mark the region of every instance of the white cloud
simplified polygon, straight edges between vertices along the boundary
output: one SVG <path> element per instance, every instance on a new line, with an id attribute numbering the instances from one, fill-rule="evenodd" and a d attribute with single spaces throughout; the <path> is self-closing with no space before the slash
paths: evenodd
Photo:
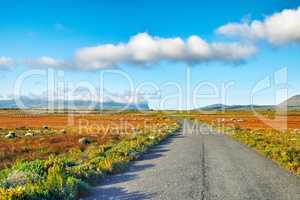
<path id="1" fill-rule="evenodd" d="M 262 21 L 255 20 L 251 22 L 247 23 L 230 23 L 220 27 L 217 30 L 218 33 L 231 36 L 236 36 L 252 38 L 257 39 L 265 39 L 271 43 L 278 45 L 294 42 L 300 42 L 300 6 L 296 9 L 287 9 L 280 12 L 267 17 Z"/>
<path id="2" fill-rule="evenodd" d="M 42 57 L 32 60 L 31 60 L 24 62 L 27 64 L 31 64 L 29 65 L 40 67 L 38 66 L 53 67 L 63 67 L 65 65 L 65 61 L 60 60 L 50 57 L 46 56 L 42 56 Z"/>
<path id="3" fill-rule="evenodd" d="M 72 59 L 66 60 L 62 60 L 47 56 L 43 56 L 35 59 L 31 59 L 19 62 L 18 64 L 26 64 L 35 67 L 71 68 L 77 68 L 89 70 L 117 67 L 121 64 L 131 64 L 142 67 L 158 63 L 163 61 L 176 62 L 182 62 L 190 64 L 197 64 L 205 62 L 217 61 L 226 62 L 236 62 L 246 59 L 255 53 L 256 49 L 254 46 L 240 43 L 223 43 L 219 42 L 209 43 L 198 36 L 193 35 L 184 40 L 180 37 L 168 38 L 155 37 L 145 33 L 139 33 L 139 34 L 132 36 L 127 43 L 109 44 L 105 44 L 97 46 L 87 47 L 81 48 L 76 51 Z M 0 57 L 0 65 L 7 65 L 11 63 L 12 59 L 4 57 Z"/>
<path id="4" fill-rule="evenodd" d="M 146 33 L 140 33 L 130 38 L 129 43 L 107 44 L 97 46 L 81 48 L 76 52 L 73 65 L 74 64 L 82 68 L 90 68 L 94 69 L 112 67 L 124 63 L 143 65 L 151 64 L 162 61 L 170 61 L 192 63 L 199 63 L 213 61 L 218 61 L 233 62 L 242 60 L 247 58 L 256 52 L 256 48 L 251 45 L 245 45 L 237 43 L 212 43 L 210 44 L 198 36 L 191 36 L 185 41 L 179 37 L 173 38 L 169 38 L 153 37 Z"/>
<path id="5" fill-rule="evenodd" d="M 12 66 L 13 64 L 14 66 L 14 62 L 12 58 L 8 57 L 1 56 L 0 59 L 0 68 L 7 68 Z"/>
<path id="6" fill-rule="evenodd" d="M 24 97 L 25 98 L 43 100 L 55 101 L 59 100 L 72 101 L 80 100 L 81 101 L 92 101 L 100 103 L 112 102 L 128 104 L 126 103 L 143 103 L 148 101 L 150 93 L 138 93 L 134 91 L 113 92 L 106 89 L 94 88 L 91 90 L 88 88 L 79 87 L 75 88 L 70 87 L 70 88 L 65 87 L 61 88 L 62 87 L 56 87 L 55 89 L 51 89 L 45 90 L 41 92 L 31 92 L 29 91 L 25 94 L 10 94 L 6 97 L 0 95 L 0 99 L 11 99 Z"/>

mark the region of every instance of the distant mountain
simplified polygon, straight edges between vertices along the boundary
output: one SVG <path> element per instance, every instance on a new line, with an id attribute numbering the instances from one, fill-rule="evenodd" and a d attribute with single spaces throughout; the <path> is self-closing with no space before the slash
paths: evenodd
<path id="1" fill-rule="evenodd" d="M 49 101 L 42 99 L 33 99 L 25 97 L 22 97 L 20 102 L 27 108 L 30 109 L 45 109 L 49 108 L 54 109 L 85 109 L 108 110 L 123 110 L 121 109 L 128 110 L 149 110 L 149 108 L 148 103 L 144 102 L 138 103 L 124 103 L 109 101 L 111 102 L 104 102 L 102 103 L 93 101 L 77 100 L 69 101 L 63 100 L 59 100 Z M 15 100 L 0 100 L 0 108 L 3 109 L 14 109 L 19 108 L 19 106 Z"/>
<path id="2" fill-rule="evenodd" d="M 213 104 L 211 105 L 210 105 L 200 108 L 200 110 L 207 111 L 214 111 L 231 110 L 242 110 L 259 109 L 271 109 L 275 107 L 271 105 L 233 105 L 217 104 Z"/>
<path id="3" fill-rule="evenodd" d="M 292 97 L 277 105 L 232 105 L 218 104 L 214 104 L 202 107 L 202 108 L 196 110 L 211 111 L 220 111 L 225 110 L 229 111 L 236 110 L 241 110 L 260 109 L 275 109 L 277 108 L 282 109 L 286 108 L 289 110 L 300 110 L 300 95 L 297 95 Z"/>
<path id="4" fill-rule="evenodd" d="M 298 109 L 296 110 L 300 109 L 300 95 L 296 95 L 296 96 L 291 97 L 286 100 L 277 106 L 280 108 L 284 108 L 287 107 L 289 110 Z"/>
<path id="5" fill-rule="evenodd" d="M 220 110 L 228 108 L 228 106 L 224 104 L 211 104 L 213 105 L 209 105 L 201 108 L 203 110 L 216 110 L 214 109 Z"/>

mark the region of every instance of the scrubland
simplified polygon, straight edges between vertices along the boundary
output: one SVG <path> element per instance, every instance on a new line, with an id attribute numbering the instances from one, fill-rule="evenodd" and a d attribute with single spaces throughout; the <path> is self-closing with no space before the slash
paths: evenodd
<path id="1" fill-rule="evenodd" d="M 220 133 L 224 133 L 255 150 L 259 153 L 267 157 L 286 169 L 290 171 L 296 175 L 300 176 L 300 112 L 292 111 L 294 112 L 288 112 L 287 115 L 276 115 L 271 111 L 264 111 L 260 113 L 260 116 L 254 115 L 254 113 L 249 111 L 233 111 L 229 112 L 203 113 L 191 113 L 185 116 L 207 124 L 212 128 Z"/>
<path id="2" fill-rule="evenodd" d="M 150 147 L 174 132 L 181 126 L 175 121 L 159 114 L 151 113 L 125 112 L 115 114 L 109 113 L 71 114 L 49 114 L 45 113 L 33 114 L 24 113 L 19 111 L 0 111 L 0 158 L 1 162 L 0 167 L 0 199 L 75 199 L 85 194 L 90 186 L 96 181 L 108 175 L 120 172 L 125 170 L 129 161 L 137 159 L 141 153 L 145 152 Z"/>

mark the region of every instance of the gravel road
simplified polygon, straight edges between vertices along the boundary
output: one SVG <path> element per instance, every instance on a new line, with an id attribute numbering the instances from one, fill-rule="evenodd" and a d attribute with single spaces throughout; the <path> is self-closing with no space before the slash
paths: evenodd
<path id="1" fill-rule="evenodd" d="M 173 199 L 183 200 L 192 199 L 202 200 L 211 199 L 226 199 L 230 200 L 241 199 L 251 199 L 256 200 L 260 199 L 281 200 L 300 200 L 300 179 L 288 173 L 269 160 L 254 151 L 224 135 L 209 130 L 203 125 L 193 126 L 192 122 L 188 121 L 183 121 L 183 130 L 171 137 L 152 149 L 137 161 L 132 163 L 126 173 L 115 175 L 101 181 L 98 186 L 93 188 L 90 196 L 84 199 L 88 200 L 109 199 L 115 200 L 120 199 L 130 200 L 133 199 L 160 199 L 164 200 Z"/>

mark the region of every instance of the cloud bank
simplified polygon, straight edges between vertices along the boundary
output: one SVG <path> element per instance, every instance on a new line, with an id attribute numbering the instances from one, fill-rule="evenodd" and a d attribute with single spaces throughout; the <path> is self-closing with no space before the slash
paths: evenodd
<path id="1" fill-rule="evenodd" d="M 66 65 L 65 61 L 64 61 L 50 57 L 46 56 L 42 56 L 42 57 L 35 59 L 31 59 L 25 62 L 25 63 L 33 66 L 37 66 L 52 67 L 64 67 Z"/>
<path id="2" fill-rule="evenodd" d="M 141 67 L 152 65 L 163 61 L 176 62 L 183 62 L 189 64 L 197 64 L 205 62 L 219 61 L 224 62 L 238 62 L 246 59 L 256 52 L 256 48 L 251 45 L 236 43 L 209 43 L 197 36 L 191 36 L 184 40 L 180 37 L 170 38 L 164 38 L 152 36 L 147 33 L 139 33 L 139 34 L 132 36 L 127 43 L 109 44 L 81 48 L 76 51 L 72 59 L 68 60 L 59 60 L 51 57 L 45 56 L 29 61 L 26 63 L 33 66 L 64 68 L 76 68 L 89 70 L 110 68 L 118 66 L 122 64 L 130 64 Z"/>
<path id="3" fill-rule="evenodd" d="M 198 63 L 214 61 L 234 62 L 243 60 L 254 54 L 257 50 L 254 46 L 237 43 L 209 43 L 197 36 L 191 36 L 184 40 L 181 37 L 169 38 L 154 37 L 146 33 L 139 33 L 139 34 L 132 36 L 127 43 L 111 44 L 106 44 L 97 46 L 81 48 L 75 54 L 74 63 L 81 68 L 86 68 L 86 67 L 94 69 L 112 67 L 123 63 L 132 64 L 143 66 L 163 61 L 193 63 L 197 64 Z"/>
<path id="4" fill-rule="evenodd" d="M 300 43 L 300 6 L 296 9 L 287 9 L 280 12 L 267 17 L 263 21 L 255 20 L 251 22 L 247 23 L 230 23 L 223 26 L 217 29 L 217 32 L 229 36 L 234 36 L 245 37 L 253 39 L 264 39 L 273 44 L 277 45 L 281 45 L 289 43 Z"/>
<path id="5" fill-rule="evenodd" d="M 62 60 L 46 56 L 25 61 L 17 62 L 8 57 L 0 56 L 0 67 L 5 68 L 15 65 L 26 65 L 38 67 L 73 68 L 89 70 L 102 69 L 116 67 L 123 64 L 129 64 L 141 67 L 157 64 L 164 61 L 171 62 L 179 62 L 189 64 L 198 64 L 210 62 L 231 62 L 233 63 L 243 61 L 247 59 L 256 53 L 257 49 L 252 43 L 232 42 L 208 42 L 196 35 L 191 35 L 185 39 L 178 37 L 165 38 L 156 36 L 152 36 L 147 33 L 139 33 L 129 38 L 128 42 L 122 42 L 114 44 L 103 44 L 96 46 L 85 47 L 78 49 L 70 59 Z M 276 45 L 282 45 L 290 43 L 300 43 L 300 7 L 293 9 L 287 9 L 264 18 L 264 20 L 256 20 L 248 22 L 238 23 L 228 23 L 218 28 L 215 32 L 228 36 L 237 36 L 241 38 L 255 39 L 262 39 Z M 62 28 L 62 24 L 56 24 L 57 28 Z"/>

